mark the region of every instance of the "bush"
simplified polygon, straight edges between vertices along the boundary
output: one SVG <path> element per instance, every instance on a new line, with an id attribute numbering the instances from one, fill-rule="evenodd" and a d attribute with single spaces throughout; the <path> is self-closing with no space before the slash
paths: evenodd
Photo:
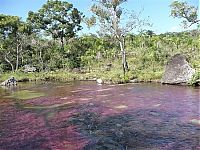
<path id="1" fill-rule="evenodd" d="M 200 70 L 199 70 L 197 71 L 196 72 L 193 76 L 190 82 L 188 83 L 191 85 L 196 85 L 198 83 L 196 82 L 200 80 Z"/>

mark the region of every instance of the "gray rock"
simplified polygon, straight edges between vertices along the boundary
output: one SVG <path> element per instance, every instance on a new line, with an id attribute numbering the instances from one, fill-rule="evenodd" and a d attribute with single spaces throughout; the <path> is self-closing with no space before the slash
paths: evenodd
<path id="1" fill-rule="evenodd" d="M 24 72 L 27 72 L 25 73 L 30 72 L 35 72 L 36 71 L 36 67 L 33 67 L 29 65 L 25 65 L 24 68 Z"/>
<path id="2" fill-rule="evenodd" d="M 176 54 L 169 60 L 165 68 L 165 71 L 163 76 L 161 80 L 161 83 L 168 84 L 175 84 L 188 83 L 191 79 L 195 72 L 195 71 L 189 64 L 186 59 L 186 57 L 180 54 Z"/>
<path id="3" fill-rule="evenodd" d="M 128 82 L 132 83 L 139 83 L 139 80 L 137 79 L 133 79 Z"/>
<path id="4" fill-rule="evenodd" d="M 2 86 L 16 86 L 17 84 L 17 82 L 15 78 L 13 77 L 10 78 L 6 80 L 0 84 Z"/>
<path id="5" fill-rule="evenodd" d="M 96 80 L 97 84 L 103 84 L 103 80 L 99 78 L 99 79 Z"/>
<path id="6" fill-rule="evenodd" d="M 79 68 L 74 68 L 73 67 L 72 72 L 78 73 L 81 73 L 81 69 Z"/>
<path id="7" fill-rule="evenodd" d="M 196 80 L 195 84 L 196 86 L 200 86 L 200 79 Z"/>

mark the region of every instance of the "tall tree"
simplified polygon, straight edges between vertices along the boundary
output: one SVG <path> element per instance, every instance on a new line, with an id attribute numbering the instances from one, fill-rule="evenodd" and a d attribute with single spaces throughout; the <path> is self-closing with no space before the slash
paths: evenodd
<path id="1" fill-rule="evenodd" d="M 115 37 L 115 38 L 119 44 L 121 52 L 122 60 L 122 66 L 124 74 L 125 76 L 125 74 L 128 69 L 128 64 L 126 58 L 125 41 L 125 37 L 127 33 L 144 23 L 144 20 L 139 20 L 139 15 L 138 15 L 135 13 L 130 13 L 128 18 L 124 19 L 127 21 L 126 23 L 122 22 L 123 13 L 122 4 L 126 2 L 128 0 L 94 0 L 94 4 L 91 8 L 91 10 L 95 15 L 98 21 L 98 22 L 95 21 L 93 16 L 92 18 L 93 20 L 91 21 L 93 22 L 89 22 L 91 26 L 91 23 L 94 22 L 92 23 L 99 23 L 101 31 L 101 33 L 103 32 L 110 33 L 111 35 Z"/>
<path id="2" fill-rule="evenodd" d="M 17 70 L 18 70 L 19 64 L 19 58 L 21 53 L 23 49 L 24 43 L 26 38 L 24 35 L 26 32 L 27 27 L 25 23 L 21 21 L 19 17 L 15 16 L 11 16 L 2 14 L 0 16 L 0 25 L 1 43 L 1 55 L 5 56 L 4 57 L 4 59 L 11 67 L 12 71 Z"/>
<path id="3" fill-rule="evenodd" d="M 198 18 L 198 7 L 190 6 L 187 2 L 183 2 L 175 1 L 170 5 L 171 9 L 171 16 L 175 18 L 182 18 L 184 19 L 183 22 L 185 28 L 192 26 L 194 24 L 196 24 L 200 22 L 200 20 Z"/>
<path id="4" fill-rule="evenodd" d="M 55 39 L 59 38 L 61 43 L 62 50 L 64 50 L 64 38 L 69 38 L 73 37 L 76 33 L 77 31 L 81 30 L 81 25 L 80 25 L 82 17 L 82 13 L 81 13 L 75 8 L 73 8 L 73 5 L 67 2 L 58 0 L 48 0 L 46 4 L 43 5 L 41 9 L 37 10 L 39 11 L 34 13 L 35 12 L 30 11 L 28 15 L 28 19 L 27 19 L 30 24 L 32 24 L 35 29 L 44 32 L 44 31 L 50 34 Z"/>

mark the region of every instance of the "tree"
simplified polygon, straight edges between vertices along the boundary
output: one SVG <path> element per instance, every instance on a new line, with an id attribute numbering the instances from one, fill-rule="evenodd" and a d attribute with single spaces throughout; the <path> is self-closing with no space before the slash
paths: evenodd
<path id="1" fill-rule="evenodd" d="M 174 1 L 170 6 L 171 8 L 171 16 L 175 18 L 182 18 L 184 19 L 183 22 L 185 28 L 192 26 L 194 24 L 196 24 L 200 22 L 200 20 L 198 18 L 198 13 L 197 15 L 198 9 L 199 8 L 192 6 L 191 6 L 185 2 Z"/>
<path id="2" fill-rule="evenodd" d="M 80 25 L 82 17 L 82 13 L 81 13 L 75 8 L 73 8 L 73 5 L 69 3 L 64 1 L 54 0 L 48 0 L 46 4 L 43 5 L 41 9 L 40 9 L 36 12 L 29 11 L 27 21 L 31 24 L 32 24 L 35 29 L 44 32 L 44 31 L 51 35 L 54 39 L 60 38 L 62 50 L 64 50 L 64 38 L 69 38 L 74 37 L 77 31 L 81 30 L 81 25 Z"/>
<path id="3" fill-rule="evenodd" d="M 0 25 L 1 43 L 1 54 L 4 56 L 4 60 L 11 66 L 12 71 L 17 70 L 18 70 L 19 64 L 19 58 L 25 44 L 26 39 L 27 38 L 23 35 L 26 34 L 27 27 L 25 23 L 21 21 L 19 17 L 15 16 L 11 16 L 2 14 L 0 16 Z"/>
<path id="4" fill-rule="evenodd" d="M 144 20 L 139 20 L 139 16 L 134 13 L 130 13 L 127 22 L 125 23 L 122 22 L 123 10 L 120 6 L 128 0 L 94 0 L 94 4 L 91 8 L 91 10 L 95 15 L 97 18 L 98 19 L 101 31 L 101 33 L 105 32 L 110 34 L 115 37 L 115 38 L 119 44 L 121 52 L 122 60 L 122 66 L 124 75 L 125 77 L 125 74 L 128 69 L 128 64 L 126 58 L 125 41 L 125 37 L 127 33 L 144 23 Z M 97 23 L 98 22 L 94 21 L 94 17 L 91 18 L 93 19 L 92 21 L 93 23 Z"/>

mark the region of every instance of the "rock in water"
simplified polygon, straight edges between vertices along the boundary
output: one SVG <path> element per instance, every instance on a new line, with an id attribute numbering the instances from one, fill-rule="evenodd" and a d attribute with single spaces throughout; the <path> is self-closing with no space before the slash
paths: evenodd
<path id="1" fill-rule="evenodd" d="M 2 86 L 16 86 L 17 84 L 17 82 L 15 78 L 13 77 L 9 78 L 8 80 L 6 80 L 0 84 Z"/>
<path id="2" fill-rule="evenodd" d="M 102 79 L 98 79 L 95 81 L 99 84 L 103 84 L 103 80 Z"/>
<path id="3" fill-rule="evenodd" d="M 169 60 L 165 68 L 165 71 L 163 76 L 161 80 L 161 83 L 168 84 L 177 84 L 186 83 L 190 81 L 195 72 L 195 71 L 189 64 L 186 59 L 186 57 L 180 54 L 176 54 Z"/>

